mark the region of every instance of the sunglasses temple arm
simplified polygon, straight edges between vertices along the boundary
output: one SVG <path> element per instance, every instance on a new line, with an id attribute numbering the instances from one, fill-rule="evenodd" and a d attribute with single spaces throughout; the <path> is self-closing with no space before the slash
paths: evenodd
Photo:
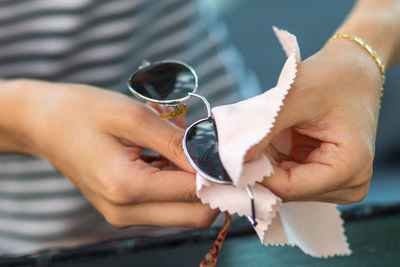
<path id="1" fill-rule="evenodd" d="M 187 93 L 191 96 L 193 96 L 198 98 L 202 100 L 206 106 L 207 110 L 207 113 L 208 117 L 211 117 L 211 108 L 210 104 L 207 99 L 203 96 L 193 93 Z"/>
<path id="2" fill-rule="evenodd" d="M 251 210 L 252 216 L 247 216 L 248 221 L 252 224 L 253 228 L 254 227 L 257 225 L 255 211 L 255 198 L 252 190 L 249 184 L 247 187 L 247 192 L 250 198 L 251 204 Z"/>

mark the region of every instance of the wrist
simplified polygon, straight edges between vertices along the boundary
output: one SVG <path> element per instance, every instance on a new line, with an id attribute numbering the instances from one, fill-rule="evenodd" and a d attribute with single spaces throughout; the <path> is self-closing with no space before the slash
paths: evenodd
<path id="1" fill-rule="evenodd" d="M 356 42 L 347 38 L 338 38 L 332 40 L 325 45 L 321 50 L 322 54 L 333 61 L 336 67 L 342 68 L 344 73 L 348 73 L 353 75 L 355 79 L 359 77 L 368 78 L 374 84 L 378 86 L 382 85 L 382 72 L 378 62 L 365 48 Z"/>
<path id="2" fill-rule="evenodd" d="M 2 80 L 0 83 L 0 153 L 24 153 L 34 155 L 38 155 L 36 148 L 34 136 L 37 135 L 36 131 L 41 127 L 36 122 L 38 112 L 43 104 L 44 89 L 34 85 L 36 83 L 41 83 L 37 81 L 25 79 L 16 79 L 14 80 Z"/>
<path id="3" fill-rule="evenodd" d="M 348 96 L 354 96 L 350 99 L 354 99 L 361 95 L 366 97 L 371 100 L 371 105 L 378 107 L 379 105 L 381 95 L 382 79 L 381 71 L 375 60 L 365 49 L 355 42 L 345 38 L 338 38 L 326 44 L 320 52 L 325 61 L 335 73 L 341 86 L 346 91 L 341 93 Z"/>
<path id="4" fill-rule="evenodd" d="M 335 40 L 340 39 L 346 39 L 356 44 L 360 47 L 363 48 L 364 51 L 368 53 L 371 58 L 375 61 L 376 65 L 379 69 L 381 76 L 381 97 L 383 94 L 383 88 L 385 81 L 385 67 L 382 60 L 381 59 L 373 48 L 363 40 L 360 38 L 356 36 L 343 33 L 339 33 L 334 35 L 328 40 L 326 44 Z"/>

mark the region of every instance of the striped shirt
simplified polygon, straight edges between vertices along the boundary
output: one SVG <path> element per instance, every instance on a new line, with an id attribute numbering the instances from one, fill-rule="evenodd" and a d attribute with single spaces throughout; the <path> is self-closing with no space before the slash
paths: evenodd
<path id="1" fill-rule="evenodd" d="M 166 59 L 181 60 L 193 66 L 199 77 L 199 93 L 207 97 L 213 106 L 236 101 L 242 92 L 246 95 L 255 94 L 259 87 L 254 77 L 245 71 L 240 58 L 228 41 L 226 30 L 216 18 L 214 11 L 206 6 L 204 1 L 177 0 L 24 0 L 0 0 L 0 78 L 32 78 L 60 82 L 84 83 L 128 94 L 126 83 L 128 75 L 136 69 L 142 60 L 154 61 Z M 59 173 L 45 160 L 27 155 L 9 154 L 0 156 L 0 254 L 11 253 L 27 253 L 46 248 L 75 245 L 127 234 L 159 234 L 168 230 L 155 227 L 135 227 L 125 230 L 115 230 L 104 219 L 70 182 Z M 198 103 L 190 106 L 189 116 L 192 121 L 203 107 Z"/>

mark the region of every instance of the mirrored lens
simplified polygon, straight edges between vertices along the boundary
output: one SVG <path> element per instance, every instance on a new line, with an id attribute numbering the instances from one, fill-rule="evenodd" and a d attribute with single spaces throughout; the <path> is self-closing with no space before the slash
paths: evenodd
<path id="1" fill-rule="evenodd" d="M 187 151 L 192 160 L 196 165 L 200 169 L 207 174 L 217 180 L 227 182 L 231 182 L 231 179 L 229 177 L 220 160 L 218 149 L 218 145 L 215 124 L 214 120 L 210 118 L 193 125 L 188 131 L 186 138 L 186 145 Z"/>
<path id="2" fill-rule="evenodd" d="M 131 78 L 130 83 L 131 88 L 145 97 L 157 100 L 174 100 L 183 98 L 187 96 L 189 92 L 193 92 L 196 86 L 195 77 L 188 67 L 182 64 L 170 62 L 162 63 L 147 67 L 140 70 Z"/>

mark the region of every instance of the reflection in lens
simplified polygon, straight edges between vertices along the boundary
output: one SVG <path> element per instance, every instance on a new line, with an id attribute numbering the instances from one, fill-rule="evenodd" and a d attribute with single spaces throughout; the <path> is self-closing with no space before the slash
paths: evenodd
<path id="1" fill-rule="evenodd" d="M 207 120 L 201 121 L 190 128 L 186 136 L 186 143 L 187 151 L 193 161 L 197 166 L 197 167 L 210 176 L 217 180 L 228 182 L 232 182 L 229 177 L 220 160 L 218 149 L 218 144 L 215 125 L 213 118 L 208 118 Z"/>
<path id="2" fill-rule="evenodd" d="M 159 100 L 174 100 L 183 98 L 187 96 L 189 92 L 193 92 L 195 85 L 195 77 L 188 67 L 182 64 L 170 62 L 153 65 L 155 66 L 145 67 L 137 72 L 130 80 L 130 86 L 138 93 L 148 98 Z"/>

